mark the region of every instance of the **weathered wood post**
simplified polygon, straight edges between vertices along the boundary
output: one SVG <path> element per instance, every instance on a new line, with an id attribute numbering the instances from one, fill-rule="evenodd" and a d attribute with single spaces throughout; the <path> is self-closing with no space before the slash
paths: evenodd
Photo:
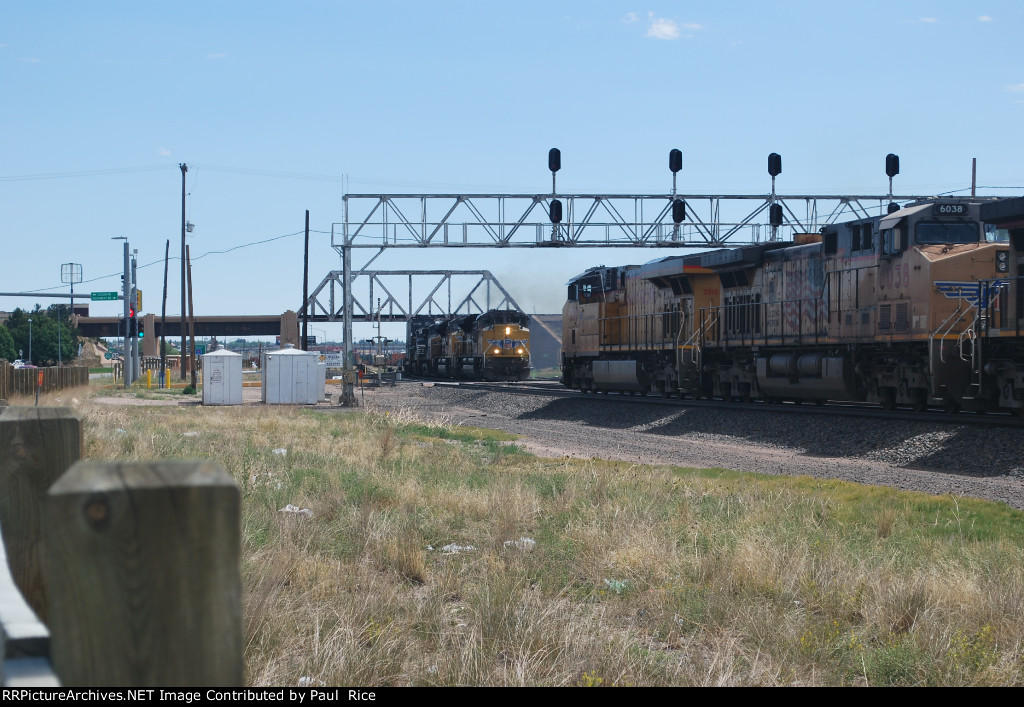
<path id="1" fill-rule="evenodd" d="M 43 512 L 47 490 L 82 455 L 81 424 L 69 408 L 0 407 L 0 521 L 11 574 L 30 607 L 44 623 L 48 622 L 46 554 L 43 547 Z"/>
<path id="2" fill-rule="evenodd" d="M 68 686 L 224 686 L 243 684 L 240 558 L 240 495 L 237 485 L 220 466 L 211 462 L 104 463 L 78 462 L 51 488 L 47 506 L 47 547 L 50 558 L 52 664 L 62 683 Z"/>
<path id="3" fill-rule="evenodd" d="M 9 571 L 4 544 L 0 538 L 0 658 L 0 682 L 5 688 L 40 687 L 58 687 L 59 683 L 49 663 L 49 632 L 26 602 Z"/>

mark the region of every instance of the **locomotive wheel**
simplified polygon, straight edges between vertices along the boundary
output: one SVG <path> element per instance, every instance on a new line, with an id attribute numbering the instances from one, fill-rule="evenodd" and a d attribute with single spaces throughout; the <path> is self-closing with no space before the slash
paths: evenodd
<path id="1" fill-rule="evenodd" d="M 943 406 L 943 410 L 948 413 L 954 414 L 960 411 L 961 406 L 956 402 L 952 400 L 946 400 Z"/>
<path id="2" fill-rule="evenodd" d="M 1024 408 L 1010 408 L 1011 411 L 1014 416 L 1019 417 L 1024 417 Z"/>
<path id="3" fill-rule="evenodd" d="M 881 402 L 881 406 L 884 411 L 892 411 L 896 409 L 896 403 L 894 397 L 885 397 Z"/>

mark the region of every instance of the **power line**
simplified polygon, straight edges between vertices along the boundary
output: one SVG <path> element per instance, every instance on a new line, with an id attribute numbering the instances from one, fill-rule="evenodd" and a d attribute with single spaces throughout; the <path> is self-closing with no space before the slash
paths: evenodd
<path id="1" fill-rule="evenodd" d="M 309 173 L 290 172 L 225 166 L 198 163 L 194 166 L 216 172 L 245 175 L 295 179 L 311 181 L 321 181 L 341 183 L 345 176 L 337 175 L 328 175 Z"/>
<path id="2" fill-rule="evenodd" d="M 57 179 L 125 174 L 168 169 L 169 165 L 152 165 L 146 166 L 79 171 L 44 173 L 6 176 L 0 177 L 0 182 L 28 181 L 50 179 Z"/>
<path id="3" fill-rule="evenodd" d="M 260 245 L 295 236 L 302 235 L 305 231 L 299 231 L 292 233 L 286 234 L 265 239 L 242 244 L 224 250 L 212 251 L 208 251 L 199 256 L 192 258 L 192 262 L 200 260 L 209 255 L 224 254 L 239 250 L 245 248 Z M 100 276 L 86 280 L 83 280 L 81 284 L 86 284 L 120 276 L 123 272 L 120 271 L 106 275 Z M 51 290 L 60 289 L 64 285 L 56 286 L 25 291 L 28 293 L 44 293 Z M 137 269 L 143 269 L 155 265 L 159 265 L 164 263 L 164 259 L 159 259 L 143 265 L 139 265 Z M 171 260 L 181 260 L 180 256 L 172 256 Z M 327 232 L 319 231 L 319 233 L 329 233 Z"/>
<path id="4" fill-rule="evenodd" d="M 202 168 L 210 171 L 230 174 L 334 183 L 354 182 L 368 185 L 375 184 L 393 187 L 443 188 L 503 189 L 507 190 L 524 188 L 501 185 L 430 182 L 372 178 L 357 178 L 353 180 L 350 176 L 273 170 L 195 163 L 190 168 Z M 0 182 L 14 182 L 119 175 L 150 171 L 177 169 L 178 164 L 131 167 L 0 176 Z"/>

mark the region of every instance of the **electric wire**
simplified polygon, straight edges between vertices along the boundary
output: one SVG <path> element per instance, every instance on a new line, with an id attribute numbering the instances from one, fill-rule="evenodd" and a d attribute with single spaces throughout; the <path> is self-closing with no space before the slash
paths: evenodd
<path id="1" fill-rule="evenodd" d="M 30 181 L 48 179 L 57 179 L 126 174 L 167 169 L 168 165 L 151 165 L 136 167 L 116 168 L 93 170 L 30 174 L 22 175 L 0 176 L 0 182 Z"/>
<path id="2" fill-rule="evenodd" d="M 193 263 L 210 255 L 231 253 L 238 250 L 304 234 L 305 230 L 242 244 L 223 250 L 211 250 L 191 259 Z M 121 271 L 81 281 L 80 284 L 87 284 L 123 275 Z M 34 293 L 43 293 L 53 290 L 63 288 L 63 284 L 57 286 L 27 290 L 25 294 Z M 138 271 L 155 265 L 163 264 L 164 259 L 159 259 L 136 267 Z M 170 256 L 168 260 L 182 260 L 180 256 Z M 321 233 L 327 232 L 317 231 Z"/>

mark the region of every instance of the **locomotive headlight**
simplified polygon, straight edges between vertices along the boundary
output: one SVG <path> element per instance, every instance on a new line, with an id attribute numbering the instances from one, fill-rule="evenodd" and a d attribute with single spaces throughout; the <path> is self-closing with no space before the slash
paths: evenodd
<path id="1" fill-rule="evenodd" d="M 494 354 L 498 354 L 500 353 L 500 349 L 496 348 L 495 348 L 493 352 Z"/>
<path id="2" fill-rule="evenodd" d="M 524 350 L 522 348 L 518 348 L 520 349 L 517 349 L 517 353 L 519 354 L 523 354 Z"/>
<path id="3" fill-rule="evenodd" d="M 505 329 L 505 334 L 508 335 L 510 334 L 511 330 L 512 329 L 508 326 L 506 326 Z"/>
<path id="4" fill-rule="evenodd" d="M 1009 257 L 1008 251 L 998 251 L 996 255 L 996 268 L 998 272 L 1008 273 Z"/>

